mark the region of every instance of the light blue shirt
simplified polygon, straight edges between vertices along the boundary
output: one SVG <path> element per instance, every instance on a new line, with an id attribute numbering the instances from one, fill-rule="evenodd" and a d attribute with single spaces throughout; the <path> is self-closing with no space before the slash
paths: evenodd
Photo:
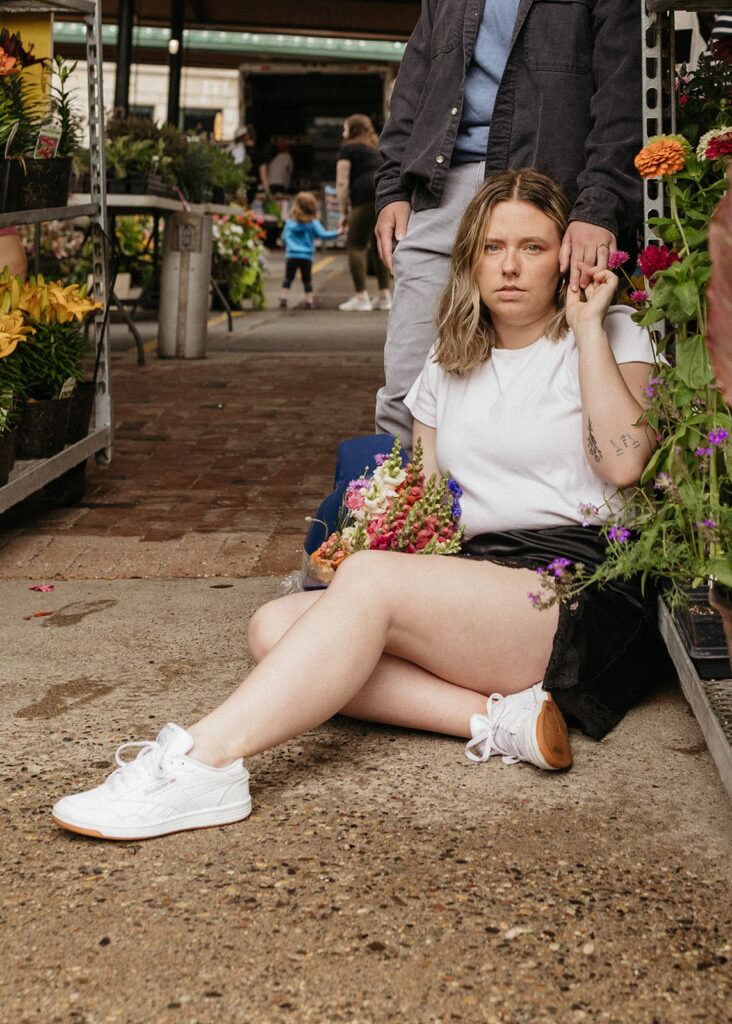
<path id="1" fill-rule="evenodd" d="M 486 0 L 473 54 L 466 73 L 460 126 L 452 157 L 452 163 L 463 163 L 481 160 L 485 158 L 492 114 L 497 91 L 508 59 L 513 31 L 520 0 Z"/>

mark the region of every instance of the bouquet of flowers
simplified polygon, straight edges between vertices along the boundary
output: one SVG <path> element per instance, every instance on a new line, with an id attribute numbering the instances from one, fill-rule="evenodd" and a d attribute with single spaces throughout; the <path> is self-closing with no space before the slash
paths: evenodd
<path id="1" fill-rule="evenodd" d="M 448 473 L 438 482 L 435 473 L 427 481 L 423 472 L 421 443 L 416 444 L 412 460 L 402 467 L 400 441 L 398 435 L 390 454 L 377 455 L 375 472 L 351 481 L 347 487 L 337 529 L 310 555 L 308 577 L 317 582 L 328 583 L 343 560 L 354 552 L 367 549 L 427 554 L 450 554 L 459 551 L 463 528 L 457 524 L 461 513 L 459 501 L 463 491 Z"/>

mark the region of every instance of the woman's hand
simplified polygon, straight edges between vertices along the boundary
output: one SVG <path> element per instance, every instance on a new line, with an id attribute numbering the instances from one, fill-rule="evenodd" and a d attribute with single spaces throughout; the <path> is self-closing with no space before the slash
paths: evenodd
<path id="1" fill-rule="evenodd" d="M 347 230 L 348 226 L 348 213 L 342 213 L 340 217 L 338 230 L 340 234 L 345 234 Z"/>
<path id="2" fill-rule="evenodd" d="M 614 300 L 619 282 L 617 276 L 609 270 L 593 267 L 588 272 L 589 281 L 584 291 L 584 302 L 581 293 L 568 289 L 566 301 L 566 316 L 570 327 L 576 336 L 582 333 L 582 328 L 589 326 L 601 328 L 609 307 Z"/>

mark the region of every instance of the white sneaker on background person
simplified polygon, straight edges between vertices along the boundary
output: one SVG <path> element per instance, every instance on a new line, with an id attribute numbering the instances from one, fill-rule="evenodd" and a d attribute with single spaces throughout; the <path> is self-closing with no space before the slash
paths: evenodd
<path id="1" fill-rule="evenodd" d="M 390 292 L 385 295 L 378 295 L 371 300 L 371 310 L 383 310 L 387 311 L 391 309 L 392 301 Z"/>
<path id="2" fill-rule="evenodd" d="M 228 824 L 245 818 L 252 812 L 248 786 L 249 775 L 240 758 L 224 768 L 213 768 L 186 756 L 193 745 L 193 739 L 187 731 L 169 722 L 154 741 L 125 743 L 118 748 L 115 757 L 118 767 L 102 785 L 88 791 L 64 797 L 55 804 L 52 813 L 53 820 L 66 830 L 96 837 L 117 840 L 145 839 L 180 831 Z M 141 748 L 135 760 L 125 761 L 119 756 L 123 750 L 134 747 Z"/>
<path id="3" fill-rule="evenodd" d="M 340 311 L 357 311 L 370 312 L 372 309 L 372 301 L 369 296 L 362 298 L 355 294 L 352 298 L 342 303 L 338 307 Z"/>

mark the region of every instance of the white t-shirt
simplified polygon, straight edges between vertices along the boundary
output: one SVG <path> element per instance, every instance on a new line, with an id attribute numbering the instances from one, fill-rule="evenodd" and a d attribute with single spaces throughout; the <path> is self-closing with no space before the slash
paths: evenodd
<path id="1" fill-rule="evenodd" d="M 596 505 L 605 519 L 610 511 L 601 507 L 617 490 L 595 475 L 584 453 L 582 412 L 578 372 L 578 353 L 572 331 L 556 342 L 544 337 L 524 349 L 494 349 L 489 359 L 462 376 L 446 373 L 433 360 L 433 350 L 404 401 L 416 420 L 436 429 L 436 460 L 441 473 L 449 472 L 463 489 L 461 505 L 466 538 L 485 532 L 551 527 L 582 522 L 579 503 Z M 617 363 L 634 362 L 653 363 L 653 351 L 646 331 L 632 321 L 629 307 L 612 305 L 605 320 L 605 328 Z M 631 445 L 633 440 L 623 437 L 616 440 L 619 445 Z"/>

